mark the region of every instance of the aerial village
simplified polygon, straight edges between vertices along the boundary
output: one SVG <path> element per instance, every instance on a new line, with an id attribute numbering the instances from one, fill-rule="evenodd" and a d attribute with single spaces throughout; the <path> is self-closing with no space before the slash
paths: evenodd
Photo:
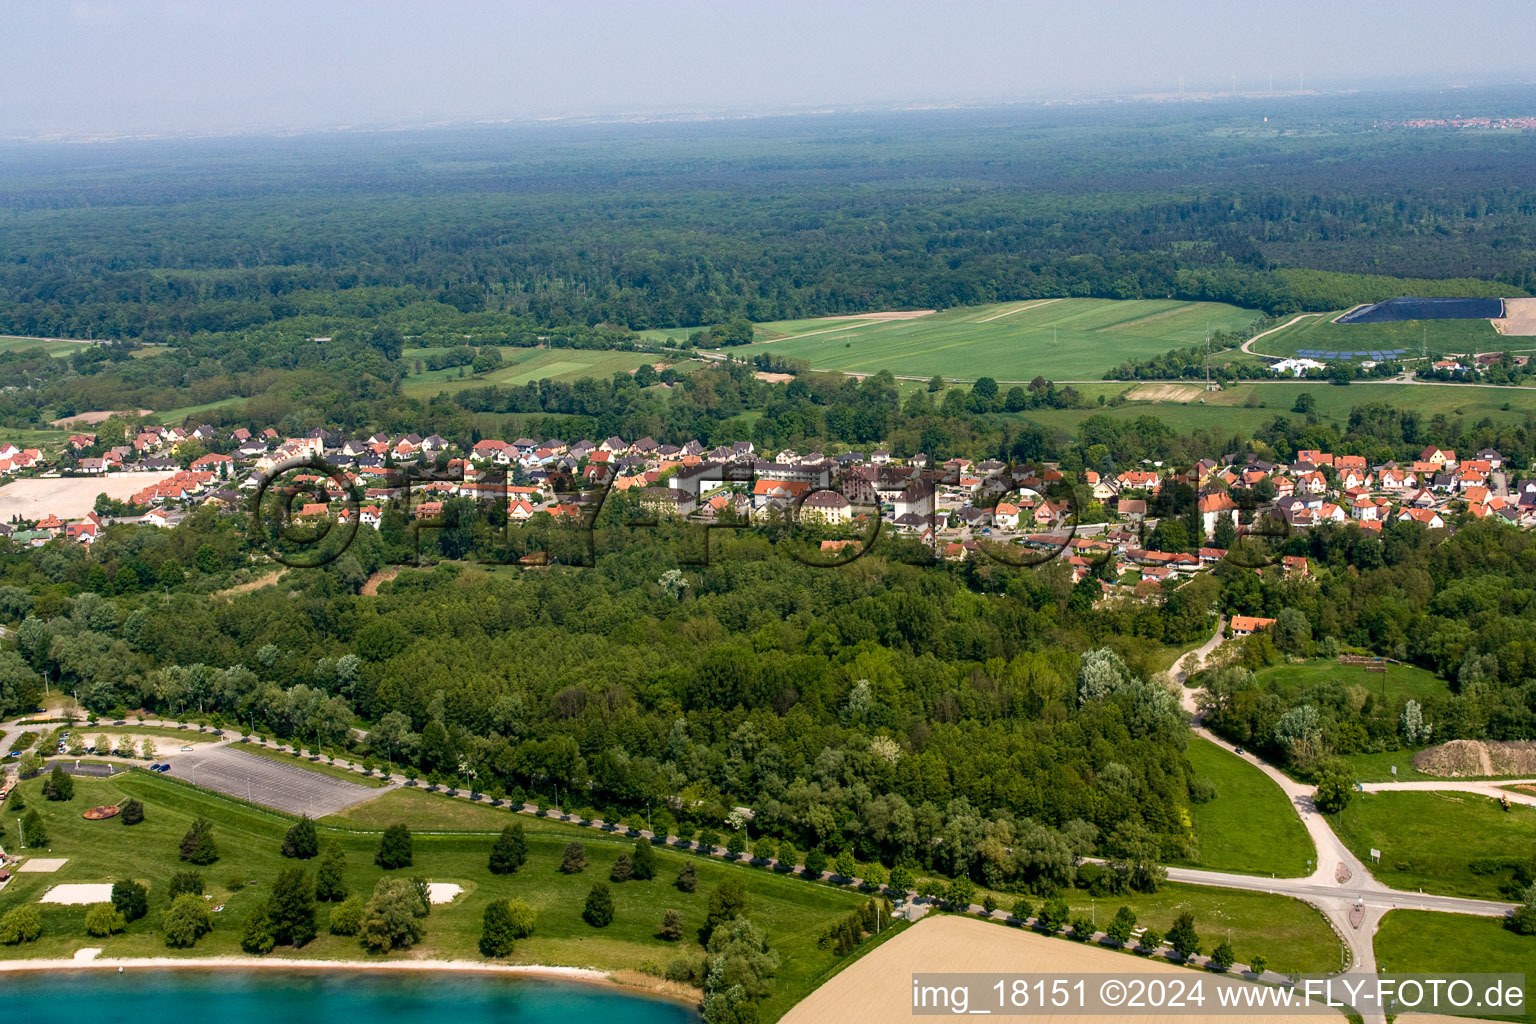
<path id="1" fill-rule="evenodd" d="M 940 559 L 959 560 L 1010 548 L 1066 559 L 1080 580 L 1110 552 L 1126 574 L 1104 582 L 1104 593 L 1148 597 L 1214 565 L 1228 554 L 1217 542 L 1249 532 L 1266 517 L 1287 532 L 1347 521 L 1371 531 L 1397 520 L 1437 531 L 1484 518 L 1527 530 L 1536 525 L 1536 475 L 1520 480 L 1497 451 L 1483 449 L 1468 459 L 1431 445 L 1413 463 L 1370 465 L 1364 457 L 1304 449 L 1288 465 L 1235 455 L 1179 468 L 1150 463 L 1113 474 L 962 459 L 897 458 L 887 451 L 761 453 L 747 441 L 709 448 L 694 440 L 682 446 L 639 440 L 481 439 L 465 450 L 439 436 L 342 438 L 320 428 L 295 439 L 264 430 L 145 426 L 131 440 L 72 434 L 57 459 L 0 442 L 0 477 L 66 478 L 143 475 L 145 484 L 125 500 L 73 516 L 53 512 L 0 524 L 0 543 L 37 548 L 57 540 L 90 545 L 110 525 L 124 523 L 172 529 L 198 506 L 211 505 L 233 514 L 245 509 L 265 479 L 319 457 L 336 470 L 335 477 L 301 471 L 294 481 L 329 499 L 303 502 L 289 512 L 296 521 L 358 517 L 358 526 L 378 530 L 389 507 L 412 519 L 433 520 L 452 496 L 505 501 L 508 522 L 589 520 L 607 494 L 630 492 L 649 513 L 698 521 L 756 522 L 787 517 L 834 535 L 820 544 L 833 551 L 868 542 L 877 516 L 882 528 L 929 546 Z M 1156 524 L 1157 495 L 1171 483 L 1194 490 L 1203 546 L 1164 552 L 1148 539 Z M 1306 573 L 1306 559 L 1291 558 L 1286 570 Z"/>

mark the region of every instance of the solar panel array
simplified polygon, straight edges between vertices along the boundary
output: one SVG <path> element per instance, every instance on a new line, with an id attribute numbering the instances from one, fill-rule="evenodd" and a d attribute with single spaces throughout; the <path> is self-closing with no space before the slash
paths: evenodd
<path id="1" fill-rule="evenodd" d="M 1333 359 L 1351 361 L 1357 359 L 1370 359 L 1378 362 L 1395 358 L 1405 354 L 1407 349 L 1400 349 L 1361 351 L 1328 351 L 1305 349 L 1297 351 L 1297 357 L 1321 360 L 1329 360 Z"/>

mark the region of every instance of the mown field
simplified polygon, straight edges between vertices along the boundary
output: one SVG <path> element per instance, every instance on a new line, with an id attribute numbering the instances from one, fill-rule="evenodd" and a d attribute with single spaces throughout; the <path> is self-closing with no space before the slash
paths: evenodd
<path id="1" fill-rule="evenodd" d="M 1451 973 L 1524 972 L 1528 982 L 1536 976 L 1536 936 L 1521 936 L 1507 929 L 1499 919 L 1424 911 L 1393 910 L 1384 917 L 1374 938 L 1374 948 L 1381 972 L 1442 974 Z M 1536 1021 L 1536 1007 L 1528 1004 L 1522 1014 L 1496 1018 Z"/>
<path id="2" fill-rule="evenodd" d="M 0 352 L 16 351 L 40 348 L 53 357 L 67 356 L 81 349 L 81 343 L 68 341 L 47 341 L 36 338 L 0 335 Z"/>
<path id="3" fill-rule="evenodd" d="M 606 378 L 617 372 L 629 372 L 646 363 L 656 364 L 659 357 L 646 353 L 598 350 L 501 347 L 503 362 L 500 367 L 481 375 L 473 374 L 468 366 L 408 373 L 402 384 L 402 392 L 417 397 L 427 397 L 443 391 L 453 392 L 463 388 L 487 385 L 516 386 L 542 379 L 572 380 L 584 377 Z M 401 359 L 413 369 L 417 360 L 425 361 L 430 354 L 449 351 L 445 349 L 406 349 Z"/>
<path id="4" fill-rule="evenodd" d="M 1027 381 L 1041 375 L 1055 380 L 1094 379 L 1127 359 L 1148 357 L 1203 341 L 1206 329 L 1228 332 L 1248 325 L 1259 314 L 1230 305 L 1169 300 L 1118 300 L 1069 298 L 954 308 L 915 319 L 892 322 L 824 319 L 771 322 L 757 325 L 758 342 L 731 350 L 736 355 L 764 352 L 805 359 L 816 369 L 871 373 L 886 369 L 897 375 L 940 376 L 967 381 L 986 375 L 1002 381 Z"/>
<path id="5" fill-rule="evenodd" d="M 1255 343 L 1254 349 L 1265 354 L 1292 356 L 1302 349 L 1326 351 L 1377 351 L 1401 348 L 1416 357 L 1425 346 L 1429 352 L 1472 352 L 1501 351 L 1508 347 L 1523 351 L 1536 348 L 1536 338 L 1506 338 L 1498 333 L 1487 319 L 1450 319 L 1350 324 L 1337 324 L 1332 321 L 1344 311 L 1337 310 L 1318 317 L 1308 318 L 1267 336 Z"/>
<path id="6" fill-rule="evenodd" d="M 1229 934 L 1239 962 L 1257 953 L 1268 957 L 1270 970 L 1310 973 L 1337 971 L 1342 955 L 1340 943 L 1322 915 L 1312 906 L 1287 896 L 1169 882 L 1152 894 L 1130 893 L 1096 898 L 1076 888 L 1060 893 L 1071 908 L 1071 916 L 1090 916 L 1102 928 L 1124 904 L 1137 915 L 1139 924 L 1166 932 L 1181 912 L 1191 912 L 1206 953 Z M 1018 895 L 995 891 L 994 898 L 1002 910 L 1011 909 Z M 1026 897 L 1037 912 L 1043 903 L 1042 897 Z M 978 901 L 990 892 L 982 887 L 977 897 Z"/>
<path id="7" fill-rule="evenodd" d="M 693 937 L 703 922 L 710 894 L 725 880 L 738 877 L 748 883 L 748 916 L 764 926 L 784 962 L 773 982 L 774 996 L 762 1006 L 765 1021 L 774 1019 L 844 962 L 816 945 L 821 931 L 860 902 L 856 894 L 767 872 L 658 848 L 656 879 L 612 885 L 616 915 L 609 927 L 595 930 L 580 915 L 592 883 L 605 880 L 617 855 L 633 849 L 633 840 L 417 792 L 395 792 L 320 825 L 321 842 L 338 841 L 346 852 L 348 888 L 365 896 L 384 873 L 372 861 L 381 826 L 401 820 L 414 830 L 414 864 L 394 874 L 460 884 L 464 890 L 452 903 L 433 907 L 422 943 L 403 956 L 477 959 L 483 909 L 494 897 L 524 900 L 539 914 L 535 935 L 520 942 L 507 962 L 631 969 L 704 953 Z M 268 896 L 279 870 L 292 864 L 278 852 L 291 817 L 137 771 L 108 780 L 76 779 L 76 796 L 68 803 L 49 803 L 40 796 L 41 779 L 22 783 L 27 805 L 42 810 L 51 838 L 49 855 L 70 860 L 53 874 L 20 874 L 0 895 L 0 913 L 37 900 L 53 883 L 107 882 L 131 876 L 149 884 L 151 912 L 121 935 L 89 939 L 84 929 L 85 907 L 43 905 L 44 933 L 36 943 L 0 947 L 0 957 L 67 957 L 83 945 L 102 946 L 106 956 L 240 956 L 240 922 Z M 177 843 L 197 814 L 212 820 L 221 858 L 201 871 L 214 907 L 215 928 L 188 951 L 166 948 L 159 923 L 171 874 L 189 866 L 177 859 Z M 514 819 L 525 824 L 529 861 L 512 876 L 492 876 L 485 865 L 495 832 Z M 329 905 L 320 904 L 320 937 L 299 951 L 281 950 L 271 955 L 314 959 L 354 959 L 364 955 L 356 940 L 327 934 Z M 146 821 L 130 828 L 115 819 L 90 823 L 79 816 L 87 807 L 119 801 L 131 795 L 145 802 Z M 687 920 L 684 940 L 671 944 L 656 936 L 665 909 L 680 909 Z M 567 875 L 556 870 L 565 844 L 574 839 L 585 844 L 587 870 Z M 697 867 L 698 891 L 684 894 L 672 884 L 685 860 Z M 456 826 L 445 825 L 435 812 L 452 813 Z"/>
<path id="8" fill-rule="evenodd" d="M 1381 850 L 1381 862 L 1371 867 L 1376 878 L 1392 887 L 1487 899 L 1507 899 L 1500 889 L 1510 880 L 1515 861 L 1528 861 L 1536 842 L 1536 808 L 1515 804 L 1506 812 L 1495 799 L 1464 792 L 1396 792 L 1355 794 L 1344 812 L 1329 817 L 1340 839 L 1367 864 L 1371 848 Z"/>
<path id="9" fill-rule="evenodd" d="M 1271 666 L 1256 673 L 1257 681 L 1274 687 L 1281 693 L 1288 696 L 1322 683 L 1337 680 L 1351 687 L 1358 687 L 1390 702 L 1410 698 L 1423 701 L 1429 698 L 1446 696 L 1449 692 L 1449 683 L 1428 670 L 1409 665 L 1386 665 L 1386 672 L 1370 672 L 1359 666 L 1340 665 L 1336 660 L 1318 658 L 1299 663 Z"/>
<path id="10" fill-rule="evenodd" d="M 1214 799 L 1190 807 L 1199 846 L 1199 858 L 1188 862 L 1189 866 L 1217 870 L 1286 877 L 1306 875 L 1308 859 L 1315 856 L 1313 845 L 1283 791 L 1254 766 L 1203 738 L 1192 737 L 1186 754 L 1197 775 L 1211 781 L 1217 793 Z"/>

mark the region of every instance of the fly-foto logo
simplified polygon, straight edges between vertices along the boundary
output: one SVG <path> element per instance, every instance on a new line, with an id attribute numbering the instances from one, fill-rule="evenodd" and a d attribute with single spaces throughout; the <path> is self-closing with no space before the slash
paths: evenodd
<path id="1" fill-rule="evenodd" d="M 590 567 L 595 564 L 595 536 L 603 509 L 623 503 L 625 516 L 613 524 L 631 529 L 660 526 L 664 507 L 675 512 L 677 494 L 690 505 L 701 496 L 659 487 L 660 495 L 615 500 L 615 475 L 607 472 L 586 489 L 569 473 L 557 473 L 542 481 L 543 502 L 536 512 L 501 467 L 465 470 L 461 462 L 445 472 L 415 465 L 393 469 L 373 494 L 400 513 L 409 532 L 408 553 L 392 561 L 415 565 L 435 533 L 438 553 L 488 564 L 559 564 Z M 717 514 L 679 516 L 682 532 L 677 561 L 684 566 L 709 565 L 715 530 L 747 530 L 769 518 L 789 527 L 774 533 L 784 554 L 809 567 L 832 568 L 848 565 L 867 554 L 883 534 L 923 541 L 929 564 L 948 515 L 939 510 L 940 493 L 965 494 L 969 485 L 954 472 L 914 475 L 897 492 L 857 475 L 787 482 L 770 464 L 732 463 L 716 467 L 708 482 L 721 506 Z M 361 485 L 341 467 L 313 455 L 297 457 L 270 469 L 248 504 L 249 537 L 281 564 L 295 568 L 317 568 L 335 561 L 351 546 L 370 506 Z M 1083 523 L 1077 495 L 1067 480 L 1043 467 L 1011 465 L 996 473 L 989 493 L 1017 526 L 1039 522 L 1045 534 L 972 532 L 968 549 L 991 562 L 1012 568 L 1035 568 L 1058 558 L 1072 546 Z M 1094 567 L 1112 557 L 1109 544 L 1080 543 L 1078 554 Z"/>

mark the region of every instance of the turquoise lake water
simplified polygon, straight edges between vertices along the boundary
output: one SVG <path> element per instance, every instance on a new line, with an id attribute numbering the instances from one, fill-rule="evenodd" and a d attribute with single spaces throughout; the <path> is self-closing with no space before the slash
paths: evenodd
<path id="1" fill-rule="evenodd" d="M 584 1024 L 696 1024 L 699 1016 L 683 1005 L 632 996 L 600 987 L 542 980 L 446 973 L 302 972 L 168 970 L 54 972 L 7 976 L 0 980 L 0 1014 L 5 1021 L 162 1022 L 169 1024 L 284 1024 L 300 1022 L 391 1024 L 530 1024 L 536 1022 Z"/>

